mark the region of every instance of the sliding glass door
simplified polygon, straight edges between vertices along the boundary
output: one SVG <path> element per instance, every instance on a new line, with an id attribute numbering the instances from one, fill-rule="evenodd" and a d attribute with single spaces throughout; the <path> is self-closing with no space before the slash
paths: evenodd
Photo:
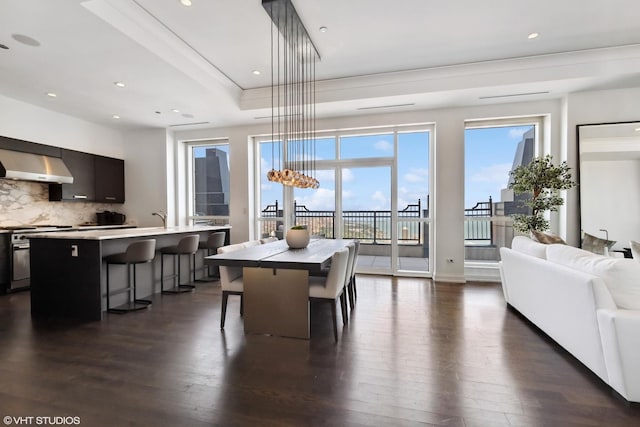
<path id="1" fill-rule="evenodd" d="M 386 274 L 428 275 L 431 270 L 429 252 L 431 237 L 430 229 L 431 149 L 431 129 L 423 126 L 382 131 L 338 132 L 332 136 L 324 135 L 317 140 L 316 160 L 317 176 L 321 184 L 319 189 L 299 189 L 268 182 L 265 177 L 270 168 L 279 168 L 278 143 L 272 144 L 268 139 L 258 140 L 257 147 L 260 161 L 257 165 L 259 173 L 256 184 L 260 186 L 256 216 L 257 233 L 261 237 L 271 234 L 281 238 L 288 226 L 306 224 L 316 237 L 360 239 L 361 243 L 357 271 Z"/>

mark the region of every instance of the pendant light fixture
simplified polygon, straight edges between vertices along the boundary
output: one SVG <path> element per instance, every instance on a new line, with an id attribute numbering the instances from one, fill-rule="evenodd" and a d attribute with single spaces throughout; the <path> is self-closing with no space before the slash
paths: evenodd
<path id="1" fill-rule="evenodd" d="M 262 5 L 271 18 L 271 88 L 272 168 L 267 174 L 268 180 L 300 188 L 319 188 L 319 182 L 316 177 L 315 134 L 315 66 L 320 57 L 316 49 L 290 0 L 262 0 Z M 275 164 L 275 147 L 277 143 L 281 161 L 277 170 Z"/>

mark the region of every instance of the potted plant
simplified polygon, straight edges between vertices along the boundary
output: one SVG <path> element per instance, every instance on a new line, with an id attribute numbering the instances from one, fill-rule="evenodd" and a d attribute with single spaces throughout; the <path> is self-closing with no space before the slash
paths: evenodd
<path id="1" fill-rule="evenodd" d="M 520 166 L 510 172 L 512 179 L 508 187 L 518 194 L 528 193 L 532 196 L 523 203 L 530 208 L 530 214 L 514 214 L 514 230 L 527 233 L 533 231 L 543 232 L 549 229 L 549 221 L 544 217 L 545 211 L 557 211 L 558 207 L 564 205 L 564 200 L 559 194 L 559 190 L 566 190 L 576 186 L 571 177 L 570 169 L 565 161 L 556 166 L 552 162 L 552 155 L 547 155 L 540 158 L 534 158 L 529 164 Z"/>
<path id="2" fill-rule="evenodd" d="M 292 227 L 288 230 L 286 234 L 285 239 L 289 247 L 293 249 L 299 249 L 307 247 L 310 240 L 310 234 L 308 229 L 306 225 L 297 225 Z"/>

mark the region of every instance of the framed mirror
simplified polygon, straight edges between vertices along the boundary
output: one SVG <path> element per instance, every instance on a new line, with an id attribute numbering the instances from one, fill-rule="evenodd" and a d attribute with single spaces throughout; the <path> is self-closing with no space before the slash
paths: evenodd
<path id="1" fill-rule="evenodd" d="M 628 249 L 630 240 L 640 241 L 640 121 L 577 125 L 578 167 L 578 177 L 580 204 L 580 235 L 587 233 L 598 238 L 617 242 L 610 247 L 612 251 L 626 252 L 626 256 L 630 256 Z"/>

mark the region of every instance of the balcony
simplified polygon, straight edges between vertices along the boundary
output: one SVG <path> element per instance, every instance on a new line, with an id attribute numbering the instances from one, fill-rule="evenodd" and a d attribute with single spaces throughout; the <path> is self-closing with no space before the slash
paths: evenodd
<path id="1" fill-rule="evenodd" d="M 510 218 L 495 214 L 502 211 L 501 203 L 494 203 L 490 197 L 488 201 L 479 202 L 473 207 L 465 210 L 465 259 L 471 261 L 499 261 L 499 247 L 510 241 L 513 235 Z M 359 239 L 361 243 L 359 266 L 368 266 L 374 269 L 390 269 L 392 213 L 388 210 L 360 210 L 356 211 L 343 211 L 342 220 L 343 228 L 341 237 L 349 239 Z M 415 220 L 429 217 L 428 202 L 424 208 L 420 199 L 417 203 L 408 205 L 398 212 L 397 234 L 398 238 L 399 269 L 413 271 L 428 271 L 429 243 L 429 224 Z M 310 210 L 306 206 L 294 203 L 295 225 L 306 225 L 313 235 L 331 238 L 336 237 L 336 212 L 332 210 Z M 282 239 L 282 222 L 283 212 L 277 203 L 268 206 L 262 211 L 261 232 L 263 236 L 275 235 Z"/>

